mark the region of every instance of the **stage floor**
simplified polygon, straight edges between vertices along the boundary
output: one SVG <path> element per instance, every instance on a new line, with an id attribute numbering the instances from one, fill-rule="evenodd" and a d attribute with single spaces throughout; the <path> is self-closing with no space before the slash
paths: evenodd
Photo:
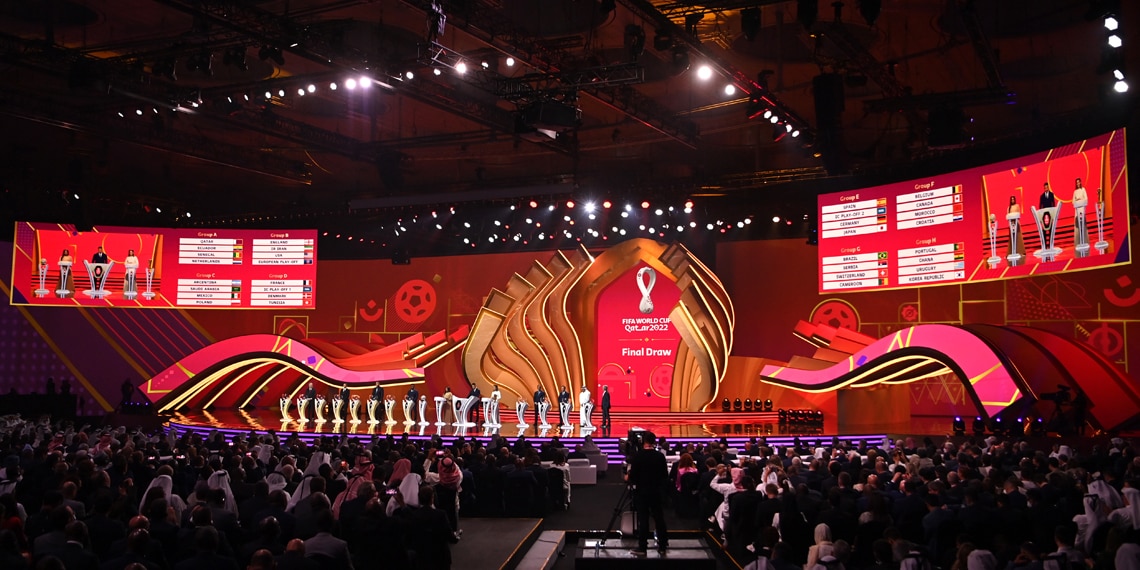
<path id="1" fill-rule="evenodd" d="M 633 428 L 648 430 L 671 442 L 703 442 L 723 438 L 728 441 L 730 447 L 741 447 L 746 441 L 762 438 L 770 445 L 780 447 L 790 445 L 797 436 L 809 444 L 830 442 L 833 437 L 853 441 L 885 441 L 886 432 L 837 434 L 833 427 L 779 424 L 777 412 L 724 413 L 720 412 L 694 413 L 625 412 L 612 414 L 612 429 L 583 430 L 576 424 L 560 430 L 555 426 L 545 430 L 531 426 L 520 428 L 512 422 L 498 428 L 483 426 L 472 428 L 398 423 L 394 424 L 377 424 L 345 422 L 283 422 L 274 410 L 204 410 L 196 413 L 174 413 L 166 423 L 180 432 L 190 431 L 205 435 L 215 431 L 231 434 L 265 433 L 272 431 L 282 434 L 295 434 L 308 441 L 328 436 L 344 435 L 361 439 L 389 436 L 425 439 L 438 436 L 449 442 L 458 437 L 487 439 L 494 435 L 514 438 L 523 435 L 540 443 L 557 436 L 568 448 L 574 448 L 589 434 L 600 449 L 609 455 L 611 463 L 620 463 L 619 442 Z"/>

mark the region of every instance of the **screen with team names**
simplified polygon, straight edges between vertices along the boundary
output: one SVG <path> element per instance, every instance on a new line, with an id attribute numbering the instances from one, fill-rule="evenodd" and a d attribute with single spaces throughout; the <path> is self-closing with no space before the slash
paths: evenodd
<path id="1" fill-rule="evenodd" d="M 172 308 L 277 308 L 310 309 L 315 307 L 316 253 L 316 230 L 258 230 L 98 227 L 88 232 L 78 232 L 74 227 L 58 224 L 19 222 L 16 226 L 11 302 L 15 304 L 69 306 Z"/>
<path id="2" fill-rule="evenodd" d="M 1129 262 L 1127 183 L 1125 133 L 1123 129 L 1025 157 L 917 180 L 824 195 L 818 198 L 819 292 L 875 290 L 969 282 L 1081 270 Z"/>

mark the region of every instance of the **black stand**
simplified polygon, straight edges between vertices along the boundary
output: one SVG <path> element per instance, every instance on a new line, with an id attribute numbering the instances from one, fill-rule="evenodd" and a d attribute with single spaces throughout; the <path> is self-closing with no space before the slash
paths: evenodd
<path id="1" fill-rule="evenodd" d="M 627 485 L 616 505 L 608 525 L 599 541 L 595 544 L 595 552 L 599 551 L 604 547 L 609 536 L 614 530 L 616 524 L 620 521 L 622 514 L 628 507 L 632 507 L 632 500 L 631 487 Z M 634 531 L 638 530 L 636 527 L 636 516 L 634 519 Z M 617 532 L 619 537 L 621 536 L 620 527 Z"/>

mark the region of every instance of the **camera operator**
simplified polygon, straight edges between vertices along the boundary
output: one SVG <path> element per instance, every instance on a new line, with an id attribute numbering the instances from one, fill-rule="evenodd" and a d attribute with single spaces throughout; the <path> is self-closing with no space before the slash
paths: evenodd
<path id="1" fill-rule="evenodd" d="M 667 463 L 664 455 L 655 448 L 656 436 L 650 432 L 644 432 L 641 437 L 642 449 L 629 458 L 629 470 L 625 477 L 630 488 L 634 508 L 637 512 L 638 530 L 638 546 L 629 552 L 634 556 L 643 557 L 647 554 L 649 535 L 649 518 L 652 513 L 657 533 L 657 547 L 659 552 L 664 552 L 668 545 L 667 529 L 663 510 L 664 490 L 668 475 Z"/>

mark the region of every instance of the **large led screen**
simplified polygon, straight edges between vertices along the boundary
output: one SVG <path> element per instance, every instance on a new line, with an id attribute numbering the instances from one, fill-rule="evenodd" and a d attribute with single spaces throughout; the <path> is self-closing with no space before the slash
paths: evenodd
<path id="1" fill-rule="evenodd" d="M 819 196 L 819 292 L 873 290 L 958 283 L 1066 272 L 1126 263 L 1130 260 L 1128 236 L 1127 172 L 1124 129 L 1021 158 L 917 180 Z"/>
<path id="2" fill-rule="evenodd" d="M 68 225 L 22 222 L 16 224 L 11 294 L 12 304 L 61 306 L 176 308 L 282 308 L 313 309 L 316 273 L 316 230 L 259 230 L 102 227 L 83 233 Z"/>

